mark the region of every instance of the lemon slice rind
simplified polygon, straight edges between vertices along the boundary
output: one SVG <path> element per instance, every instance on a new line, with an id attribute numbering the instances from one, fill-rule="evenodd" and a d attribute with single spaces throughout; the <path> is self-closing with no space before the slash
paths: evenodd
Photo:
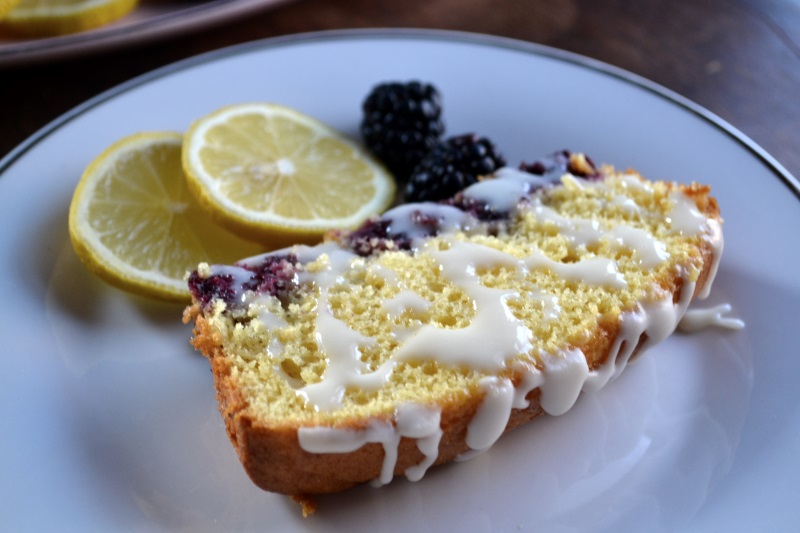
<path id="1" fill-rule="evenodd" d="M 244 103 L 224 107 L 194 122 L 186 132 L 183 153 L 183 165 L 189 188 L 198 200 L 219 223 L 240 234 L 257 241 L 279 246 L 302 242 L 311 243 L 319 241 L 324 234 L 330 230 L 353 228 L 371 215 L 383 211 L 393 200 L 395 187 L 393 179 L 386 169 L 357 144 L 331 127 L 307 115 L 288 107 L 270 103 Z M 337 153 L 370 173 L 370 186 L 374 188 L 371 199 L 357 206 L 349 215 L 330 218 L 298 218 L 285 216 L 270 210 L 255 210 L 247 208 L 224 193 L 221 177 L 213 174 L 203 162 L 202 152 L 210 146 L 209 134 L 239 117 L 261 117 L 266 121 L 277 119 L 288 121 L 311 132 L 308 144 L 321 143 L 333 143 L 338 147 Z M 261 161 L 251 166 L 262 168 L 268 167 L 280 173 L 282 165 L 293 168 L 294 164 L 288 158 L 275 161 Z M 323 175 L 316 176 L 319 180 L 336 179 L 335 172 L 328 176 Z M 322 202 L 343 201 L 339 198 L 323 198 Z M 232 146 L 230 151 L 235 151 L 238 147 Z"/>
<path id="2" fill-rule="evenodd" d="M 209 227 L 206 215 L 196 205 L 185 184 L 180 166 L 180 157 L 183 135 L 175 132 L 144 132 L 125 137 L 110 146 L 91 162 L 84 172 L 73 196 L 69 212 L 69 234 L 75 253 L 88 269 L 112 285 L 127 291 L 158 299 L 186 303 L 190 297 L 184 275 L 202 261 L 222 260 L 231 261 L 263 251 L 261 247 L 243 241 L 219 228 Z M 119 220 L 110 215 L 100 222 L 92 219 L 92 211 L 101 202 L 117 205 L 119 209 L 141 210 L 143 218 L 151 211 L 155 220 L 159 214 L 169 221 L 153 229 L 153 220 L 142 220 L 138 223 L 129 213 L 120 211 Z M 132 157 L 143 157 L 149 176 L 158 176 L 150 182 L 150 189 L 127 177 L 109 177 L 115 172 L 119 175 L 119 166 Z M 174 174 L 159 177 L 158 165 L 150 165 L 142 153 L 157 145 L 174 153 Z M 187 235 L 187 227 L 205 237 L 218 255 L 208 254 L 205 245 L 196 235 Z M 112 250 L 105 243 L 110 232 L 117 232 L 111 241 L 122 243 L 121 248 Z M 136 263 L 152 263 L 152 268 L 139 268 Z M 130 198 L 114 190 L 130 190 Z M 160 231 L 165 236 L 159 240 L 151 234 Z M 224 243 L 224 256 L 219 256 L 220 241 Z M 176 257 L 182 258 L 180 264 L 175 264 Z M 133 220 L 130 227 L 124 222 Z"/>
<path id="3" fill-rule="evenodd" d="M 21 0 L 6 15 L 0 22 L 0 28 L 11 35 L 21 37 L 43 37 L 63 35 L 81 32 L 97 28 L 118 20 L 132 11 L 138 5 L 138 0 L 82 0 L 78 1 L 44 0 Z"/>
<path id="4" fill-rule="evenodd" d="M 21 0 L 0 0 L 0 20 L 2 20 L 6 15 L 9 12 L 19 4 Z"/>

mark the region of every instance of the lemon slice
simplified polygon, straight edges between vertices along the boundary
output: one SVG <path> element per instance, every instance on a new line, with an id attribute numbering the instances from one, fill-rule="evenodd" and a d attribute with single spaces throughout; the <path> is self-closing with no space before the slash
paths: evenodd
<path id="1" fill-rule="evenodd" d="M 20 0 L 0 0 L 0 20 L 13 8 L 18 4 L 19 4 Z"/>
<path id="2" fill-rule="evenodd" d="M 169 132 L 138 133 L 118 141 L 96 158 L 85 171 L 73 195 L 69 215 L 69 228 L 71 240 L 76 253 L 88 268 L 115 286 L 140 294 L 175 301 L 184 301 L 190 299 L 184 276 L 200 262 L 226 263 L 262 252 L 262 248 L 240 239 L 216 225 L 197 204 L 187 188 L 181 167 L 182 134 Z"/>
<path id="3" fill-rule="evenodd" d="M 196 121 L 186 133 L 183 152 L 183 166 L 190 189 L 201 203 L 219 222 L 237 233 L 274 247 L 300 242 L 316 243 L 330 229 L 355 227 L 368 217 L 386 208 L 393 199 L 395 186 L 392 176 L 364 150 L 340 133 L 319 121 L 288 107 L 266 103 L 245 103 L 222 108 Z"/>
<path id="4" fill-rule="evenodd" d="M 0 28 L 7 33 L 22 37 L 47 37 L 75 33 L 99 27 L 118 19 L 129 13 L 137 4 L 139 0 L 20 0 L 7 14 L 0 23 Z"/>

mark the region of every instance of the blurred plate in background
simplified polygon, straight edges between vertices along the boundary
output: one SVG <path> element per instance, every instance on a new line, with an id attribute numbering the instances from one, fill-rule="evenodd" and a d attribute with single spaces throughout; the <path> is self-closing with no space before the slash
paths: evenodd
<path id="1" fill-rule="evenodd" d="M 250 13 L 269 8 L 285 3 L 290 0 L 142 0 L 131 14 L 111 24 L 92 30 L 80 33 L 40 39 L 16 39 L 0 36 L 0 67 L 46 61 L 141 43 L 221 24 Z"/>

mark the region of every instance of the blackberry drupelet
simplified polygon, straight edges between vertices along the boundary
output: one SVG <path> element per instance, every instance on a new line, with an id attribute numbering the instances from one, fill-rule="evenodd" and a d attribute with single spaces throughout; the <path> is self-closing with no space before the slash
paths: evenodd
<path id="1" fill-rule="evenodd" d="M 441 98 L 439 92 L 433 85 L 416 81 L 406 83 L 394 82 L 383 83 L 373 88 L 362 104 L 363 116 L 360 130 L 366 146 L 386 165 L 398 181 L 405 181 L 417 164 L 440 140 L 444 132 L 444 124 L 441 118 L 442 112 Z"/>
<path id="2" fill-rule="evenodd" d="M 461 190 L 477 181 L 479 176 L 488 175 L 505 165 L 505 160 L 491 141 L 473 134 L 467 134 L 451 138 L 437 145 L 416 167 L 410 177 L 405 189 L 405 201 L 411 202 L 444 200 L 453 196 Z"/>

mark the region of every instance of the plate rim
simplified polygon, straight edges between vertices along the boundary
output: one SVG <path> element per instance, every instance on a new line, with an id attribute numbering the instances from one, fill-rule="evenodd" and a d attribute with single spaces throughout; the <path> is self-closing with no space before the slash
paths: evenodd
<path id="1" fill-rule="evenodd" d="M 98 46 L 103 46 L 107 49 L 120 48 L 129 44 L 144 44 L 169 35 L 174 36 L 198 29 L 226 22 L 251 12 L 277 7 L 293 0 L 208 0 L 158 15 L 133 21 L 128 23 L 122 19 L 111 24 L 83 32 L 35 39 L 5 40 L 0 43 L 0 69 L 47 62 L 50 60 L 74 56 L 83 51 L 89 51 Z M 173 27 L 180 23 L 180 27 Z"/>
<path id="2" fill-rule="evenodd" d="M 554 59 L 589 69 L 631 84 L 662 98 L 702 119 L 735 141 L 765 165 L 789 190 L 800 202 L 800 180 L 794 176 L 773 156 L 743 132 L 711 111 L 674 91 L 640 75 L 597 59 L 548 45 L 508 37 L 457 30 L 410 28 L 359 28 L 311 31 L 264 38 L 223 47 L 173 62 L 134 77 L 102 92 L 65 112 L 42 127 L 0 159 L 0 179 L 25 154 L 50 135 L 76 118 L 103 103 L 129 91 L 153 81 L 198 65 L 209 63 L 256 50 L 265 50 L 305 43 L 329 40 L 345 40 L 379 38 L 430 40 L 468 43 L 519 51 Z"/>

